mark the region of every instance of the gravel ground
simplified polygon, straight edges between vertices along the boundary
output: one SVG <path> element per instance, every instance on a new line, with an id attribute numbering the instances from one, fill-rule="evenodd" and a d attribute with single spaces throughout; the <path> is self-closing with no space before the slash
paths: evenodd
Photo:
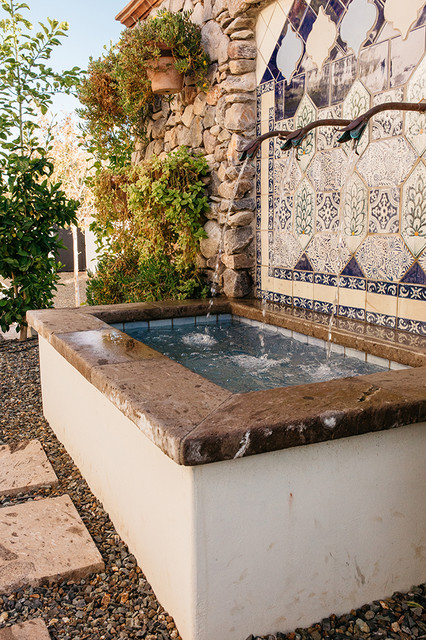
<path id="1" fill-rule="evenodd" d="M 150 640 L 181 640 L 173 620 L 160 605 L 135 560 L 117 534 L 102 506 L 94 497 L 72 461 L 43 418 L 40 394 L 38 352 L 37 342 L 33 339 L 26 342 L 0 341 L 0 444 L 35 438 L 40 440 L 59 479 L 59 486 L 54 489 L 44 489 L 10 498 L 0 497 L 0 507 L 49 496 L 69 494 L 100 551 L 106 566 L 104 573 L 94 575 L 77 583 L 65 581 L 50 587 L 27 588 L 6 596 L 0 596 L 0 628 L 35 617 L 42 617 L 48 626 L 52 640 L 86 639 L 99 640 L 144 638 Z M 368 604 L 343 616 L 332 615 L 307 629 L 299 629 L 291 633 L 265 636 L 266 640 L 309 640 L 359 638 L 374 640 L 391 640 L 426 639 L 426 584 L 415 587 L 407 594 L 395 594 L 390 598 Z"/>

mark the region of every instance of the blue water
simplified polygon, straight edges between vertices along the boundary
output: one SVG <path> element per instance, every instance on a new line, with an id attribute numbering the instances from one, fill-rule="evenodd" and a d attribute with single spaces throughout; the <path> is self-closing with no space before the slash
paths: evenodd
<path id="1" fill-rule="evenodd" d="M 295 339 L 286 337 L 266 325 L 262 328 L 228 321 L 220 324 L 194 325 L 186 325 L 175 327 L 155 327 L 151 329 L 132 328 L 131 323 L 126 324 L 125 330 L 128 334 L 222 387 L 237 393 L 319 382 L 339 378 L 383 371 L 382 367 L 368 363 L 358 359 L 334 354 L 327 361 L 325 348 L 306 344 Z"/>

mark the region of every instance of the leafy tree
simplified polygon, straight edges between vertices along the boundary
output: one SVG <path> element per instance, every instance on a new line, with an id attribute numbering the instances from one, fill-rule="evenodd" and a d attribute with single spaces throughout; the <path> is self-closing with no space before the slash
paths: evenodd
<path id="1" fill-rule="evenodd" d="M 49 184 L 49 178 L 54 170 L 49 158 L 49 148 L 43 146 L 37 116 L 39 112 L 45 114 L 51 105 L 54 94 L 59 91 L 70 93 L 78 83 L 79 71 L 76 67 L 58 74 L 46 65 L 54 47 L 60 45 L 60 39 L 66 35 L 68 23 L 47 19 L 48 25 L 39 23 L 40 31 L 31 34 L 32 25 L 20 12 L 30 9 L 28 5 L 14 0 L 0 0 L 0 5 L 6 17 L 0 23 L 0 275 L 9 281 L 0 285 L 0 327 L 6 331 L 15 321 L 22 338 L 25 333 L 25 311 L 31 308 L 51 306 L 58 279 L 56 262 L 51 255 L 59 245 L 54 225 L 62 226 L 75 222 L 75 212 L 79 203 L 67 200 L 59 184 Z"/>

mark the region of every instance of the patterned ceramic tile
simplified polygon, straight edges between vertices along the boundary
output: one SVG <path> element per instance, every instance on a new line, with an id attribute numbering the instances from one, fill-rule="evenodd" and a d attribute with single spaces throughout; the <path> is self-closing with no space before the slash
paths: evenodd
<path id="1" fill-rule="evenodd" d="M 352 85 L 356 77 L 356 56 L 350 55 L 335 61 L 332 65 L 331 90 L 331 103 L 336 104 L 343 101 Z"/>
<path id="2" fill-rule="evenodd" d="M 403 137 L 395 137 L 390 139 L 371 142 L 363 156 L 358 163 L 358 171 L 364 178 L 370 187 L 387 186 L 394 187 L 400 184 L 407 176 L 416 158 L 415 152 Z M 397 157 L 398 162 L 394 162 Z"/>
<path id="3" fill-rule="evenodd" d="M 420 266 L 426 274 L 426 249 L 420 256 L 418 260 L 418 262 Z"/>
<path id="4" fill-rule="evenodd" d="M 409 267 L 412 261 L 410 253 L 399 236 L 381 236 L 373 235 L 366 238 L 357 253 L 356 257 L 361 267 L 368 278 L 380 280 L 399 281 L 401 277 Z"/>
<path id="5" fill-rule="evenodd" d="M 321 234 L 316 234 L 310 243 L 307 249 L 307 254 L 313 266 L 315 271 L 333 274 L 339 274 L 344 265 L 348 260 L 350 256 L 348 249 L 344 246 L 339 246 L 337 234 L 331 233 L 323 233 Z"/>
<path id="6" fill-rule="evenodd" d="M 365 320 L 365 309 L 361 308 L 345 306 L 340 304 L 338 307 L 338 315 L 351 319 L 361 321 Z"/>
<path id="7" fill-rule="evenodd" d="M 372 118 L 372 138 L 375 139 L 400 135 L 402 131 L 403 120 L 401 111 L 384 111 L 386 112 L 381 112 Z M 373 97 L 373 105 L 382 104 L 386 102 L 397 101 L 403 101 L 403 91 L 402 88 L 379 94 Z"/>
<path id="8" fill-rule="evenodd" d="M 390 65 L 390 86 L 391 88 L 400 86 L 407 82 L 424 54 L 425 41 L 424 28 L 411 31 L 406 40 L 403 40 L 402 37 L 393 38 L 390 43 L 391 60 Z"/>
<path id="9" fill-rule="evenodd" d="M 359 80 L 356 80 L 349 92 L 343 103 L 342 112 L 343 118 L 351 120 L 357 118 L 364 113 L 370 108 L 370 94 L 364 86 Z M 360 141 L 357 145 L 357 151 L 360 156 L 368 145 L 368 127 L 362 136 Z"/>
<path id="10" fill-rule="evenodd" d="M 300 184 L 294 195 L 294 231 L 302 247 L 305 248 L 312 236 L 314 231 L 315 209 L 315 193 L 309 181 L 305 178 Z"/>
<path id="11" fill-rule="evenodd" d="M 316 230 L 317 232 L 330 231 L 338 232 L 339 220 L 339 210 L 340 196 L 339 192 L 319 192 L 316 197 L 317 203 Z"/>
<path id="12" fill-rule="evenodd" d="M 352 0 L 347 12 L 341 23 L 340 32 L 341 37 L 353 51 L 357 55 L 362 44 L 366 39 L 371 29 L 376 22 L 377 12 L 376 6 L 368 2 L 368 0 Z"/>
<path id="13" fill-rule="evenodd" d="M 332 126 L 328 127 L 319 127 L 317 130 L 317 150 L 320 151 L 339 147 L 340 145 L 337 141 L 341 134 L 338 128 L 339 127 Z M 318 113 L 318 119 L 326 119 L 341 118 L 341 106 L 336 106 L 332 108 L 320 110 Z"/>
<path id="14" fill-rule="evenodd" d="M 413 300 L 426 301 L 426 286 L 422 285 L 417 285 L 399 284 L 399 296 L 402 298 L 408 298 Z"/>
<path id="15" fill-rule="evenodd" d="M 305 74 L 294 75 L 290 83 L 286 83 L 285 87 L 284 108 L 284 113 L 286 119 L 294 116 L 304 94 L 305 88 Z"/>
<path id="16" fill-rule="evenodd" d="M 366 320 L 368 323 L 377 325 L 385 327 L 394 328 L 396 325 L 396 317 L 387 315 L 386 314 L 367 311 L 366 314 Z"/>
<path id="17" fill-rule="evenodd" d="M 394 28 L 400 31 L 404 39 L 407 37 L 411 25 L 417 20 L 424 5 L 422 0 L 412 0 L 409 2 L 401 2 L 401 0 L 387 0 L 384 9 L 384 15 L 387 21 L 393 24 Z"/>
<path id="18" fill-rule="evenodd" d="M 273 235 L 273 241 L 274 261 L 273 266 L 275 266 L 287 269 L 293 269 L 299 258 L 302 253 L 302 248 L 300 244 L 293 233 L 279 233 L 275 232 Z"/>
<path id="19" fill-rule="evenodd" d="M 306 41 L 306 52 L 312 59 L 318 69 L 321 69 L 329 54 L 334 44 L 337 34 L 337 29 L 336 25 L 325 12 L 323 7 L 319 8 L 318 16 Z"/>
<path id="20" fill-rule="evenodd" d="M 342 196 L 344 200 L 343 206 L 344 232 L 345 243 L 353 254 L 359 246 L 366 235 L 367 231 L 368 195 L 367 189 L 359 176 L 355 173 L 349 181 Z"/>
<path id="21" fill-rule="evenodd" d="M 414 255 L 418 256 L 426 246 L 426 166 L 424 162 L 420 161 L 411 174 L 403 186 L 402 207 L 402 235 L 407 245 Z"/>
<path id="22" fill-rule="evenodd" d="M 276 207 L 275 208 L 275 214 L 276 228 L 281 231 L 290 232 L 292 228 L 293 212 L 293 195 L 287 195 L 283 193 L 279 199 Z"/>
<path id="23" fill-rule="evenodd" d="M 346 156 L 340 147 L 338 149 L 334 149 L 317 153 L 310 166 L 308 172 L 309 177 L 314 185 L 316 191 L 328 191 L 340 189 L 344 180 L 347 164 L 347 160 Z"/>
<path id="24" fill-rule="evenodd" d="M 426 114 L 417 114 L 409 111 L 406 115 L 406 137 L 418 152 L 421 156 L 426 149 Z M 407 86 L 407 102 L 419 102 L 426 98 L 426 59 L 425 57 L 414 73 Z"/>
<path id="25" fill-rule="evenodd" d="M 307 72 L 306 73 L 306 89 L 309 96 L 317 108 L 323 108 L 328 106 L 330 102 L 330 92 L 329 88 L 330 86 L 331 64 L 326 64 L 319 69 L 315 68 Z"/>
<path id="26" fill-rule="evenodd" d="M 399 189 L 371 189 L 369 196 L 370 209 L 369 216 L 369 232 L 374 233 L 397 233 L 399 230 L 399 204 L 400 196 Z"/>
<path id="27" fill-rule="evenodd" d="M 382 43 L 367 47 L 360 52 L 358 60 L 358 74 L 366 88 L 372 93 L 375 93 L 386 89 L 388 80 L 388 42 L 382 42 Z"/>
<path id="28" fill-rule="evenodd" d="M 317 112 L 310 98 L 305 94 L 300 103 L 295 115 L 295 128 L 297 129 L 307 125 L 314 121 L 316 118 Z M 315 153 L 315 132 L 310 132 L 304 139 L 297 149 L 297 155 L 302 171 L 305 171 L 310 161 Z"/>
<path id="29" fill-rule="evenodd" d="M 402 318 L 398 318 L 397 323 L 397 328 L 402 331 L 406 331 L 425 336 L 426 334 L 426 322 L 424 322 Z"/>
<path id="30" fill-rule="evenodd" d="M 278 50 L 276 58 L 276 63 L 279 70 L 288 83 L 289 83 L 293 75 L 296 71 L 298 63 L 304 51 L 304 45 L 298 34 L 290 27 L 289 27 Z"/>

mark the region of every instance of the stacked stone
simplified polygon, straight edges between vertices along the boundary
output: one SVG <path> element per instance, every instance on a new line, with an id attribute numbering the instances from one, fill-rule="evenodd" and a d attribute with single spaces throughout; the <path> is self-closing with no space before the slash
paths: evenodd
<path id="1" fill-rule="evenodd" d="M 134 156 L 135 163 L 150 158 L 154 153 L 161 156 L 183 145 L 205 155 L 211 171 L 207 184 L 211 207 L 204 227 L 208 237 L 200 242 L 199 264 L 210 281 L 218 281 L 217 290 L 230 297 L 243 297 L 252 293 L 254 261 L 254 222 L 255 200 L 253 194 L 255 172 L 253 166 L 247 164 L 237 186 L 240 152 L 255 136 L 256 49 L 254 32 L 257 7 L 248 0 L 200 0 L 193 4 L 192 0 L 165 0 L 161 6 L 172 11 L 193 10 L 191 19 L 201 27 L 203 45 L 211 60 L 209 71 L 209 90 L 201 93 L 186 77 L 184 90 L 170 102 L 159 103 L 148 126 L 149 145 L 145 148 L 140 144 Z"/>

